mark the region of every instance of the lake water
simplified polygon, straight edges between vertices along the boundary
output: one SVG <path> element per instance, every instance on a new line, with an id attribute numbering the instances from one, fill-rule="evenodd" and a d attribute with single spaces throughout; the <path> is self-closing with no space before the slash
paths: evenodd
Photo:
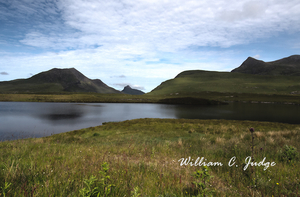
<path id="1" fill-rule="evenodd" d="M 174 118 L 197 119 L 220 119 L 243 120 L 271 121 L 296 124 L 300 124 L 300 106 L 291 105 L 269 104 L 230 103 L 229 105 L 203 106 L 174 105 L 158 104 L 102 103 L 45 103 L 23 102 L 0 102 L 0 141 L 9 140 L 32 137 L 41 137 L 64 132 L 100 125 L 104 122 L 119 121 L 141 118 Z"/>

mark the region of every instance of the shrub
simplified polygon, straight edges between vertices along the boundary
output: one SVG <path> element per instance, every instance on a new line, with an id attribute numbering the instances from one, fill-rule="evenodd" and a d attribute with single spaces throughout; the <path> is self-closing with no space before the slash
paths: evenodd
<path id="1" fill-rule="evenodd" d="M 284 149 L 280 149 L 279 154 L 279 159 L 282 161 L 287 162 L 291 162 L 297 160 L 298 160 L 299 156 L 299 155 L 296 148 L 292 146 L 285 145 L 283 148 Z"/>
<path id="2" fill-rule="evenodd" d="M 193 177 L 197 180 L 193 182 L 193 183 L 198 191 L 198 193 L 197 197 L 204 196 L 208 196 L 212 195 L 214 191 L 209 188 L 208 185 L 209 182 L 212 177 L 209 173 L 208 171 L 208 167 L 206 166 L 202 166 L 202 171 L 200 170 L 196 170 L 198 171 L 194 172 Z"/>

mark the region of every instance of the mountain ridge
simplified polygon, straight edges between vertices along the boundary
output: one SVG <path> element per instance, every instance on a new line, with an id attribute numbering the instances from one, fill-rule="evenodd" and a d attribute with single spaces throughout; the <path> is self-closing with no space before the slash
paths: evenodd
<path id="1" fill-rule="evenodd" d="M 300 76 L 300 55 L 291 55 L 293 56 L 286 57 L 278 60 L 267 62 L 250 57 L 249 57 L 238 67 L 232 70 L 231 72 L 243 73 L 246 74 L 267 75 L 280 76 L 278 75 L 299 76 Z"/>

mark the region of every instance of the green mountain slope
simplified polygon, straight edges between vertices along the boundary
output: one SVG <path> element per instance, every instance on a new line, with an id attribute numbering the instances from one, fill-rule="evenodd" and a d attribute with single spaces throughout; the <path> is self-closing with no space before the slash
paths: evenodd
<path id="1" fill-rule="evenodd" d="M 248 74 L 239 73 L 206 71 L 198 70 L 193 70 L 189 71 L 185 71 L 176 76 L 174 79 L 168 80 L 162 83 L 148 94 L 151 95 L 166 95 L 189 94 L 203 92 L 207 91 L 214 92 L 220 92 L 224 93 L 228 92 L 239 93 L 270 94 L 291 94 L 300 93 L 300 76 L 267 76 Z"/>
<path id="2" fill-rule="evenodd" d="M 237 68 L 229 72 L 220 72 L 196 70 L 182 72 L 173 79 L 165 81 L 149 93 L 149 95 L 166 95 L 190 94 L 202 92 L 236 93 L 259 94 L 300 94 L 300 55 L 295 55 L 271 62 L 266 62 L 249 57 Z"/>
<path id="3" fill-rule="evenodd" d="M 92 80 L 88 78 L 74 68 L 66 69 L 59 69 L 55 68 L 45 72 L 42 72 L 27 79 L 21 79 L 10 81 L 0 82 L 0 93 L 51 93 L 74 92 L 85 92 L 108 93 L 122 93 L 108 86 L 99 79 Z"/>

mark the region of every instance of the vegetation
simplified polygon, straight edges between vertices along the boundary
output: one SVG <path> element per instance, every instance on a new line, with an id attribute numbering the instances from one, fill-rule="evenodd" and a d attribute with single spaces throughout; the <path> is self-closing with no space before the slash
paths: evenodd
<path id="1" fill-rule="evenodd" d="M 106 123 L 101 126 L 82 129 L 41 138 L 22 139 L 13 141 L 0 142 L 0 196 L 162 196 L 284 196 L 298 196 L 300 185 L 300 168 L 299 155 L 300 125 L 276 123 L 247 121 L 211 120 L 163 119 L 140 119 L 121 122 L 112 122 Z M 253 133 L 254 138 L 253 155 L 255 167 L 247 163 L 252 152 L 252 144 L 250 128 L 256 129 Z M 198 157 L 202 157 L 207 166 L 195 165 Z M 186 159 L 190 158 L 190 162 L 179 162 L 181 158 Z M 224 165 L 213 165 L 213 161 Z"/>
<path id="2" fill-rule="evenodd" d="M 55 94 L 54 95 L 50 94 L 0 94 L 0 101 L 10 101 L 33 102 L 65 102 L 88 103 L 102 103 L 100 102 L 107 103 L 154 103 L 177 104 L 185 104 L 204 105 L 221 104 L 224 102 L 216 101 L 210 99 L 195 97 L 182 97 L 178 96 L 174 97 L 156 96 L 136 95 L 120 94 L 108 94 L 90 93 L 72 94 Z"/>

